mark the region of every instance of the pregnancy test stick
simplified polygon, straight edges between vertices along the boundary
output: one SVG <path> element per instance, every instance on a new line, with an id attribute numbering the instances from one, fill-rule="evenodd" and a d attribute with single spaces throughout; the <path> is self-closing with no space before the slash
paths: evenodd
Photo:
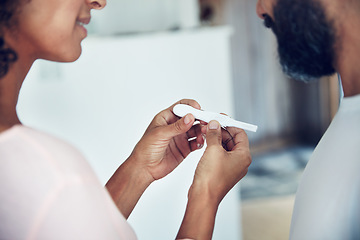
<path id="1" fill-rule="evenodd" d="M 179 104 L 174 106 L 173 110 L 174 114 L 180 117 L 184 117 L 186 115 L 190 113 L 195 117 L 195 119 L 203 121 L 208 123 L 212 120 L 215 120 L 219 122 L 222 127 L 235 127 L 254 132 L 258 131 L 257 130 L 258 126 L 246 123 L 239 121 L 237 121 L 227 116 L 222 114 L 205 111 L 196 109 L 188 105 L 184 104 Z"/>

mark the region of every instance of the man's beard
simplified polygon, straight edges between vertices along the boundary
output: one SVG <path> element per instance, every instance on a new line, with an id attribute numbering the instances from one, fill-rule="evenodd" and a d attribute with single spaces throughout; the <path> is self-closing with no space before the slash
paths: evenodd
<path id="1" fill-rule="evenodd" d="M 265 18 L 264 23 L 266 27 L 271 28 L 276 36 L 278 43 L 278 51 L 281 65 L 284 72 L 292 78 L 307 82 L 323 76 L 330 76 L 336 72 L 333 66 L 335 59 L 335 30 L 330 21 L 326 19 L 325 11 L 317 0 L 278 0 L 274 7 L 274 21 L 269 15 L 264 15 Z"/>

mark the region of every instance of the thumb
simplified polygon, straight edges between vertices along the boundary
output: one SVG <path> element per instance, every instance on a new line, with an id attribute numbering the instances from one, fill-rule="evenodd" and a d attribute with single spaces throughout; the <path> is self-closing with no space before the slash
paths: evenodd
<path id="1" fill-rule="evenodd" d="M 221 145 L 222 143 L 221 129 L 220 124 L 216 121 L 213 120 L 208 124 L 206 138 L 207 144 L 208 146 L 215 145 Z"/>
<path id="2" fill-rule="evenodd" d="M 185 133 L 190 130 L 190 129 L 195 121 L 195 119 L 193 115 L 191 114 L 187 114 L 186 116 L 171 124 L 165 127 L 163 130 L 164 133 L 169 139 L 179 135 Z"/>

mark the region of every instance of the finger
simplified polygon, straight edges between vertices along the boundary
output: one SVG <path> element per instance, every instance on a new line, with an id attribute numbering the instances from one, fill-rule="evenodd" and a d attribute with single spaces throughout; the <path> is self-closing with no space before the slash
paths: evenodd
<path id="1" fill-rule="evenodd" d="M 187 135 L 187 139 L 189 142 L 189 146 L 190 144 L 191 151 L 202 148 L 205 142 L 205 138 L 201 131 L 201 126 L 199 125 L 195 125 L 190 130 Z M 191 130 L 191 134 L 190 132 Z M 193 142 L 193 146 L 192 144 Z"/>
<path id="2" fill-rule="evenodd" d="M 192 151 L 187 137 L 186 134 L 182 134 L 178 136 L 173 138 L 172 142 L 174 143 L 176 148 L 172 148 L 175 149 L 177 149 L 177 151 L 172 151 L 173 154 L 176 155 L 176 152 L 180 154 L 177 159 L 183 159 L 187 157 L 191 152 Z"/>
<path id="3" fill-rule="evenodd" d="M 204 140 L 202 140 L 202 143 L 199 143 L 198 140 L 200 138 L 195 139 L 190 141 L 189 140 L 189 144 L 191 151 L 194 151 L 200 149 L 204 146 Z M 203 139 L 202 136 L 201 139 Z"/>
<path id="4" fill-rule="evenodd" d="M 204 121 L 200 120 L 199 121 L 201 125 L 207 125 L 208 123 Z"/>
<path id="5" fill-rule="evenodd" d="M 194 125 L 187 133 L 188 133 L 193 129 L 192 137 L 189 138 L 188 134 L 182 134 L 175 137 L 173 139 L 176 147 L 181 154 L 183 159 L 184 158 L 193 151 L 197 150 L 203 147 L 205 141 L 200 131 L 200 126 L 198 125 L 199 126 Z"/>
<path id="6" fill-rule="evenodd" d="M 235 131 L 233 137 L 234 141 L 234 145 L 232 149 L 233 151 L 236 150 L 249 149 L 249 143 L 247 135 L 245 131 L 241 129 L 235 128 L 233 128 L 237 131 Z"/>
<path id="7" fill-rule="evenodd" d="M 189 99 L 183 99 L 170 106 L 170 107 L 162 111 L 154 117 L 153 124 L 154 122 L 155 126 L 160 126 L 172 124 L 179 120 L 179 117 L 174 114 L 173 110 L 175 105 L 180 104 L 186 104 L 191 106 L 197 109 L 201 109 L 200 105 L 197 101 Z"/>
<path id="8" fill-rule="evenodd" d="M 206 126 L 208 125 L 202 125 L 201 128 L 201 133 L 204 135 L 206 135 L 208 127 Z"/>
<path id="9" fill-rule="evenodd" d="M 235 131 L 231 129 L 233 128 L 222 128 L 222 143 L 224 147 L 227 151 L 231 151 L 235 145 L 234 137 L 236 132 L 233 132 Z"/>
<path id="10" fill-rule="evenodd" d="M 191 114 L 187 114 L 186 116 L 171 124 L 163 127 L 163 134 L 166 135 L 167 138 L 170 139 L 181 134 L 185 133 L 191 129 L 195 120 L 194 116 Z"/>
<path id="11" fill-rule="evenodd" d="M 205 136 L 203 135 L 200 136 L 202 137 L 198 137 L 197 140 L 198 145 L 202 146 L 200 148 L 205 144 Z"/>
<path id="12" fill-rule="evenodd" d="M 201 108 L 198 102 L 194 100 L 188 99 L 183 99 L 170 106 L 170 107 L 162 111 L 154 118 L 154 122 L 156 126 L 161 126 L 167 124 L 172 124 L 178 121 L 179 117 L 174 114 L 173 111 L 174 106 L 178 104 L 186 104 L 191 106 L 197 109 L 201 109 Z"/>
<path id="13" fill-rule="evenodd" d="M 183 99 L 179 101 L 172 106 L 172 109 L 175 105 L 180 104 L 186 104 L 191 106 L 195 108 L 200 110 L 201 108 L 200 104 L 195 100 L 191 99 Z"/>
<path id="14" fill-rule="evenodd" d="M 179 101 L 174 104 L 167 109 L 168 110 L 170 110 L 173 114 L 173 109 L 176 105 L 181 104 L 185 104 L 193 107 L 199 110 L 201 109 L 201 108 L 200 104 L 196 101 L 191 99 L 183 99 Z"/>
<path id="15" fill-rule="evenodd" d="M 200 124 L 197 124 L 193 125 L 189 131 L 187 133 L 188 138 L 196 138 L 202 135 L 201 129 L 201 125 Z"/>
<path id="16" fill-rule="evenodd" d="M 207 127 L 206 139 L 208 147 L 209 146 L 216 145 L 220 145 L 222 144 L 222 140 L 221 129 L 220 124 L 216 121 L 210 121 L 210 122 Z"/>

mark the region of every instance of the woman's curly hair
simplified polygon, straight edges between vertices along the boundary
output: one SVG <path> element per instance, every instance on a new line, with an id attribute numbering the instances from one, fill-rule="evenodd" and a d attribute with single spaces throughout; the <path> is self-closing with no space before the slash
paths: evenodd
<path id="1" fill-rule="evenodd" d="M 7 47 L 3 36 L 3 32 L 5 28 L 10 28 L 13 22 L 14 17 L 19 1 L 15 0 L 0 0 L 0 78 L 4 77 L 7 74 L 10 64 L 16 61 L 17 59 L 17 55 L 15 51 Z"/>

